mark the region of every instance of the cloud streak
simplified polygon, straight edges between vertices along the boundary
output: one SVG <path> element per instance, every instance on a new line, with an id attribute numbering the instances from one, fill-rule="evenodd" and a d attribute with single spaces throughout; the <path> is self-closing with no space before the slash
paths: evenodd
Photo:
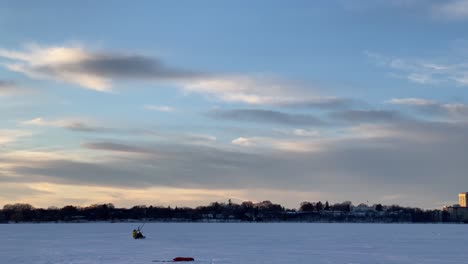
<path id="1" fill-rule="evenodd" d="M 0 129 L 0 144 L 12 143 L 22 138 L 27 137 L 32 135 L 33 133 L 27 131 L 21 130 L 4 129 Z"/>
<path id="2" fill-rule="evenodd" d="M 116 132 L 115 129 L 97 126 L 91 124 L 87 121 L 75 119 L 69 119 L 47 120 L 41 117 L 40 117 L 25 121 L 20 124 L 24 125 L 33 126 L 52 127 L 56 127 L 66 129 L 71 131 L 80 132 Z"/>
<path id="3" fill-rule="evenodd" d="M 12 81 L 5 80 L 1 80 L 0 78 L 0 97 L 9 96 L 19 95 L 24 94 L 28 92 L 28 90 L 20 86 L 16 83 Z"/>
<path id="4" fill-rule="evenodd" d="M 468 18 L 468 0 L 394 0 L 390 1 L 382 0 L 374 0 L 372 1 L 362 1 L 359 3 L 354 3 L 350 4 L 345 1 L 342 2 L 351 10 L 375 11 L 376 7 L 387 12 L 389 8 L 398 10 L 399 11 L 410 11 L 412 15 L 418 13 L 428 17 L 437 21 L 441 20 L 446 21 L 460 21 Z"/>
<path id="5" fill-rule="evenodd" d="M 124 144 L 117 143 L 111 142 L 87 142 L 89 143 L 84 143 L 80 145 L 84 148 L 85 148 L 93 150 L 98 150 L 111 151 L 120 152 L 139 153 L 144 154 L 152 152 L 148 149 L 140 147 L 132 146 Z"/>
<path id="6" fill-rule="evenodd" d="M 420 111 L 427 114 L 436 115 L 441 115 L 445 117 L 457 118 L 466 120 L 468 115 L 468 105 L 461 103 L 443 103 L 433 100 L 424 99 L 420 98 L 395 98 L 388 101 L 388 103 L 397 105 L 401 105 L 411 107 Z"/>
<path id="7" fill-rule="evenodd" d="M 0 57 L 10 61 L 5 65 L 10 70 L 23 73 L 33 78 L 50 79 L 75 84 L 85 88 L 103 92 L 112 90 L 112 80 L 117 79 L 172 80 L 183 80 L 203 76 L 204 74 L 193 71 L 166 66 L 161 60 L 155 58 L 139 55 L 92 51 L 78 46 L 71 47 L 61 46 L 42 47 L 35 45 L 30 45 L 24 51 L 20 51 L 0 49 Z"/>
<path id="8" fill-rule="evenodd" d="M 226 75 L 209 78 L 194 80 L 183 85 L 184 91 L 198 93 L 227 102 L 242 103 L 253 105 L 268 105 L 286 107 L 320 108 L 325 109 L 344 108 L 349 107 L 357 102 L 351 99 L 330 96 L 318 95 L 311 92 L 311 87 L 303 87 L 303 85 L 265 76 L 234 76 Z"/>
<path id="9" fill-rule="evenodd" d="M 393 110 L 347 110 L 345 111 L 339 111 L 330 113 L 330 117 L 343 121 L 354 123 L 366 123 L 387 122 L 394 122 L 403 121 L 406 119 L 399 111 Z"/>
<path id="10" fill-rule="evenodd" d="M 160 105 L 146 105 L 145 104 L 144 109 L 153 111 L 166 112 L 174 112 L 176 109 L 172 107 L 168 106 Z"/>
<path id="11" fill-rule="evenodd" d="M 326 124 L 318 118 L 309 114 L 293 114 L 270 110 L 252 109 L 235 109 L 233 110 L 214 110 L 208 113 L 208 117 L 209 116 L 215 119 L 236 121 L 243 122 L 268 123 L 273 124 L 278 124 L 292 126 L 321 126 Z"/>
<path id="12" fill-rule="evenodd" d="M 441 1 L 436 4 L 433 5 L 432 10 L 435 16 L 442 17 L 453 20 L 463 20 L 468 18 L 468 1 L 466 0 L 450 0 L 446 1 Z"/>
<path id="13" fill-rule="evenodd" d="M 380 54 L 369 52 L 364 52 L 367 56 L 375 61 L 378 66 L 385 67 L 391 70 L 394 75 L 398 77 L 403 78 L 411 82 L 423 85 L 453 84 L 460 86 L 468 86 L 468 64 L 464 63 L 441 63 L 428 60 L 421 60 L 397 58 L 387 57 Z"/>

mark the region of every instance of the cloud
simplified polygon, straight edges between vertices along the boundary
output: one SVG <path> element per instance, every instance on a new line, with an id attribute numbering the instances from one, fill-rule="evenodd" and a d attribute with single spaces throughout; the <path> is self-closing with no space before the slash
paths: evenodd
<path id="1" fill-rule="evenodd" d="M 191 188 L 197 186 L 208 186 L 212 188 L 223 186 L 237 187 L 242 186 L 242 179 L 233 176 L 242 170 L 240 166 L 254 166 L 250 160 L 252 154 L 230 152 L 199 146 L 160 146 L 156 150 L 146 155 L 128 156 L 124 159 L 120 158 L 114 160 L 110 159 L 103 161 L 87 162 L 63 159 L 31 161 L 17 160 L 9 162 L 15 165 L 13 169 L 16 175 L 23 175 L 10 180 L 26 182 L 48 182 L 66 184 L 113 186 L 124 188 L 137 187 L 145 188 L 153 186 L 171 186 L 181 188 Z M 128 150 L 128 146 L 124 147 L 106 144 L 98 145 L 94 143 L 93 149 L 114 150 Z"/>
<path id="2" fill-rule="evenodd" d="M 49 79 L 75 84 L 85 88 L 103 92 L 112 90 L 112 80 L 117 79 L 169 80 L 183 80 L 201 76 L 202 74 L 193 71 L 169 67 L 165 65 L 162 61 L 158 59 L 140 55 L 115 53 L 95 51 L 90 50 L 77 46 L 65 47 L 67 46 L 54 46 L 44 47 L 36 45 L 29 45 L 25 50 L 20 51 L 0 49 L 0 56 L 10 61 L 5 66 L 12 71 L 24 73 L 32 78 Z"/>
<path id="3" fill-rule="evenodd" d="M 429 84 L 436 83 L 436 81 L 428 74 L 414 73 L 410 73 L 407 77 L 407 79 L 413 82 L 421 84 Z"/>
<path id="4" fill-rule="evenodd" d="M 22 73 L 32 78 L 53 80 L 70 83 L 85 88 L 103 92 L 111 91 L 114 80 L 127 80 L 161 82 L 171 84 L 187 93 L 197 93 L 206 97 L 227 102 L 240 103 L 255 105 L 271 105 L 285 107 L 321 108 L 326 109 L 345 108 L 357 103 L 351 99 L 319 94 L 313 87 L 296 82 L 282 80 L 271 76 L 261 75 L 243 75 L 204 73 L 197 71 L 175 68 L 167 66 L 159 59 L 148 56 L 95 50 L 79 46 L 47 46 L 29 45 L 23 50 L 12 50 L 0 49 L 0 58 L 7 60 L 4 64 L 9 70 Z M 157 106 L 147 105 L 145 109 L 170 112 L 172 108 L 165 106 Z"/>
<path id="5" fill-rule="evenodd" d="M 274 128 L 273 131 L 277 134 L 281 136 L 303 137 L 317 137 L 321 135 L 321 132 L 318 130 L 306 129 L 300 128 L 289 130 L 291 129 L 279 128 Z"/>
<path id="6" fill-rule="evenodd" d="M 146 105 L 145 104 L 144 109 L 149 110 L 157 111 L 162 112 L 174 112 L 175 110 L 175 108 L 169 106 L 157 105 Z"/>
<path id="7" fill-rule="evenodd" d="M 431 106 L 435 104 L 438 104 L 434 101 L 420 98 L 394 98 L 388 101 L 387 102 L 387 103 L 399 105 L 419 106 Z"/>
<path id="8" fill-rule="evenodd" d="M 448 0 L 446 1 L 441 1 L 434 5 L 433 5 L 432 9 L 433 13 L 437 16 L 442 17 L 453 20 L 453 19 L 458 20 L 467 19 L 468 17 L 468 1 L 466 0 Z"/>
<path id="9" fill-rule="evenodd" d="M 416 109 L 423 113 L 435 115 L 441 115 L 447 117 L 458 118 L 466 120 L 468 115 L 468 105 L 460 103 L 442 103 L 437 101 L 424 99 L 420 98 L 395 98 L 388 101 L 388 103 L 392 104 L 408 106 Z"/>
<path id="10" fill-rule="evenodd" d="M 88 149 L 97 150 L 113 151 L 120 152 L 141 153 L 150 153 L 152 152 L 148 149 L 140 147 L 125 145 L 127 144 L 122 144 L 110 142 L 87 142 L 89 143 L 85 143 L 81 144 L 81 146 Z"/>
<path id="11" fill-rule="evenodd" d="M 369 52 L 364 52 L 367 56 L 375 61 L 378 66 L 390 69 L 393 75 L 407 80 L 411 82 L 423 85 L 428 85 L 451 84 L 461 86 L 468 86 L 468 64 L 464 63 L 441 63 L 429 60 L 413 59 L 408 59 L 387 57 L 380 54 Z"/>
<path id="12" fill-rule="evenodd" d="M 44 126 L 47 127 L 57 127 L 65 129 L 72 131 L 81 132 L 114 132 L 117 130 L 110 128 L 102 127 L 93 125 L 88 123 L 90 121 L 86 121 L 75 119 L 70 119 L 46 120 L 42 117 L 38 117 L 33 119 L 21 122 L 22 125 Z"/>
<path id="13" fill-rule="evenodd" d="M 393 110 L 348 110 L 342 111 L 332 112 L 330 115 L 332 118 L 348 122 L 361 122 L 365 123 L 384 122 L 392 122 L 403 121 L 406 119 L 400 112 Z"/>
<path id="14" fill-rule="evenodd" d="M 320 135 L 320 132 L 316 130 L 299 129 L 295 129 L 293 132 L 294 135 L 304 137 L 315 137 Z"/>
<path id="15" fill-rule="evenodd" d="M 38 118 L 30 119 L 32 120 L 23 121 L 22 124 L 27 125 L 37 125 L 41 126 L 51 124 L 51 123 L 46 122 L 42 119 L 44 118 L 39 117 Z"/>
<path id="16" fill-rule="evenodd" d="M 26 93 L 30 91 L 20 86 L 16 83 L 12 81 L 2 80 L 0 78 L 0 97 L 5 96 L 9 96 L 25 94 Z"/>
<path id="17" fill-rule="evenodd" d="M 251 151 L 262 152 L 264 153 L 273 151 L 274 152 L 299 153 L 314 152 L 319 151 L 322 146 L 326 142 L 312 141 L 303 141 L 295 139 L 282 139 L 278 138 L 258 137 L 240 137 L 235 139 L 231 142 L 232 144 Z"/>
<path id="18" fill-rule="evenodd" d="M 415 14 L 420 14 L 435 20 L 440 20 L 459 21 L 468 18 L 468 0 L 394 0 L 390 1 L 384 0 L 375 0 L 371 1 L 361 1 L 358 3 L 348 3 L 348 1 L 343 1 L 344 6 L 351 10 L 360 11 L 377 12 L 376 8 L 388 13 L 389 9 L 395 9 L 398 11 L 397 15 L 402 15 L 401 11 L 408 11 L 411 16 Z"/>
<path id="19" fill-rule="evenodd" d="M 326 108 L 324 109 L 349 107 L 355 103 L 354 100 L 330 96 L 326 96 L 314 94 L 309 87 L 305 87 L 299 84 L 265 76 L 238 76 L 226 75 L 209 78 L 202 78 L 197 80 L 193 80 L 184 84 L 184 90 L 188 92 L 194 92 L 210 96 L 223 101 L 249 104 L 254 105 L 270 105 L 287 107 Z"/>
<path id="20" fill-rule="evenodd" d="M 232 139 L 232 144 L 241 146 L 246 147 L 250 147 L 255 145 L 254 139 L 250 138 L 240 137 L 233 140 Z"/>
<path id="21" fill-rule="evenodd" d="M 86 132 L 110 132 L 112 129 L 102 127 L 92 126 L 80 121 L 77 121 L 73 122 L 66 124 L 63 125 L 63 128 L 73 131 Z"/>
<path id="22" fill-rule="evenodd" d="M 300 191 L 317 191 L 339 193 L 354 200 L 365 199 L 381 199 L 382 194 L 392 194 L 395 189 L 408 194 L 404 199 L 394 201 L 408 205 L 418 205 L 430 207 L 438 200 L 448 200 L 456 187 L 468 184 L 468 179 L 464 175 L 468 169 L 466 161 L 466 146 L 468 142 L 468 126 L 462 123 L 428 122 L 412 122 L 374 125 L 370 127 L 361 126 L 354 137 L 348 135 L 337 139 L 328 138 L 285 138 L 281 139 L 243 136 L 233 140 L 234 148 L 221 149 L 196 145 L 177 145 L 153 144 L 149 142 L 143 146 L 134 143 L 92 142 L 82 146 L 88 150 L 106 150 L 92 154 L 98 157 L 88 161 L 81 161 L 70 158 L 51 157 L 47 159 L 31 159 L 18 156 L 9 158 L 0 153 L 1 164 L 7 164 L 16 177 L 8 177 L 9 182 L 46 182 L 58 184 L 75 184 L 79 186 L 103 186 L 119 188 L 148 188 L 156 186 L 163 187 L 217 189 L 231 188 L 235 189 L 252 188 L 275 189 L 281 188 Z M 426 193 L 428 188 L 437 188 L 438 192 L 429 198 L 418 200 L 419 195 Z M 127 152 L 141 153 L 141 155 L 129 155 L 116 157 L 109 152 Z M 294 147 L 306 148 L 310 151 L 293 151 Z M 363 136 L 364 133 L 380 134 L 377 136 Z M 262 151 L 252 151 L 251 149 L 262 148 Z M 315 150 L 311 150 L 315 143 Z"/>
<path id="23" fill-rule="evenodd" d="M 93 118 L 67 118 L 51 119 L 47 119 L 40 117 L 38 117 L 33 119 L 24 121 L 20 123 L 20 125 L 27 126 L 49 127 L 56 128 L 60 128 L 74 132 L 92 133 L 111 134 L 120 134 L 141 136 L 145 135 L 152 136 L 162 136 L 151 129 L 136 129 L 125 127 L 112 126 L 112 124 L 109 126 L 105 125 L 101 125 L 102 121 L 96 120 L 91 119 Z"/>
<path id="24" fill-rule="evenodd" d="M 407 134 L 395 127 L 395 124 L 358 124 L 345 129 L 344 134 L 342 137 L 350 139 L 376 139 L 397 138 L 402 138 L 414 140 L 412 136 Z"/>
<path id="25" fill-rule="evenodd" d="M 5 129 L 0 129 L 0 144 L 12 143 L 24 137 L 27 137 L 32 135 L 34 133 L 32 133 L 28 131 L 19 130 Z"/>
<path id="26" fill-rule="evenodd" d="M 208 113 L 208 116 L 217 119 L 237 121 L 245 122 L 266 123 L 280 124 L 284 125 L 293 126 L 301 125 L 314 126 L 320 126 L 326 124 L 318 118 L 314 116 L 307 114 L 293 114 L 270 110 L 250 109 L 235 109 L 233 110 L 214 110 Z"/>
<path id="27" fill-rule="evenodd" d="M 3 81 L 5 80 L 0 80 L 0 96 L 3 96 L 8 95 L 14 93 L 17 89 L 16 90 L 16 86 L 13 82 Z"/>
<path id="28" fill-rule="evenodd" d="M 21 184 L 9 183 L 2 182 L 0 186 L 0 199 L 9 201 L 11 203 L 16 203 L 19 201 L 31 202 L 31 200 L 29 201 L 26 199 L 32 196 L 42 196 L 48 194 L 50 194 L 50 192 L 38 190 Z M 1 174 L 0 176 L 0 183 L 1 181 Z"/>
<path id="29" fill-rule="evenodd" d="M 203 134 L 190 134 L 185 138 L 190 142 L 202 143 L 209 142 L 213 142 L 217 141 L 217 138 L 215 136 Z"/>

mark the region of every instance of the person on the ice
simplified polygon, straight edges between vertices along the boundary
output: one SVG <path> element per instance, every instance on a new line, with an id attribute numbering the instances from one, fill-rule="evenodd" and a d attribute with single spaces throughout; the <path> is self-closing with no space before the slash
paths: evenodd
<path id="1" fill-rule="evenodd" d="M 141 233 L 140 229 L 134 229 L 132 232 L 132 237 L 135 239 L 142 239 L 146 237 Z"/>

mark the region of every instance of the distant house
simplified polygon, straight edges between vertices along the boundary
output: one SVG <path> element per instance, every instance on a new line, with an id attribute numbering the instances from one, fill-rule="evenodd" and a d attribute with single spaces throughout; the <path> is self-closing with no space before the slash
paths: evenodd
<path id="1" fill-rule="evenodd" d="M 369 206 L 365 204 L 359 204 L 359 205 L 352 208 L 352 212 L 365 213 L 370 212 L 374 212 L 375 210 L 374 208 Z"/>
<path id="2" fill-rule="evenodd" d="M 443 208 L 444 211 L 448 213 L 450 222 L 451 221 L 458 222 L 464 222 L 468 221 L 468 208 L 466 207 L 462 207 L 458 205 L 453 205 L 455 206 L 447 206 Z"/>

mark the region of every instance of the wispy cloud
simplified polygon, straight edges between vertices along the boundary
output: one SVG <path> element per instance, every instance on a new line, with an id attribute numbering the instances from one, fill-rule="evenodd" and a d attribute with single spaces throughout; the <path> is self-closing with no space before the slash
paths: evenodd
<path id="1" fill-rule="evenodd" d="M 394 76 L 400 77 L 406 79 L 411 82 L 423 85 L 452 84 L 460 86 L 468 86 L 468 63 L 442 63 L 429 60 L 408 59 L 388 57 L 377 53 L 365 52 L 367 56 L 375 61 L 378 66 L 385 67 L 389 69 Z"/>
<path id="2" fill-rule="evenodd" d="M 120 152 L 141 153 L 150 153 L 152 152 L 148 149 L 141 147 L 133 146 L 119 143 L 111 142 L 87 142 L 80 145 L 84 148 L 95 150 L 100 150 L 111 151 Z"/>
<path id="3" fill-rule="evenodd" d="M 181 80 L 193 78 L 203 74 L 192 71 L 180 69 L 167 66 L 159 59 L 141 55 L 106 52 L 90 50 L 79 46 L 52 46 L 46 47 L 35 45 L 28 45 L 26 49 L 21 51 L 0 49 L 0 57 L 7 59 L 6 67 L 10 70 L 23 73 L 33 78 L 49 79 L 76 84 L 82 87 L 98 91 L 110 91 L 112 88 L 112 80 L 117 79 L 169 80 Z"/>
<path id="4" fill-rule="evenodd" d="M 315 141 L 307 141 L 295 139 L 288 139 L 265 137 L 240 137 L 235 139 L 230 142 L 234 145 L 250 150 L 265 152 L 269 152 L 273 151 L 278 152 L 294 153 L 298 153 L 315 152 L 321 150 L 325 142 Z"/>
<path id="5" fill-rule="evenodd" d="M 348 3 L 348 1 L 343 1 L 343 3 L 349 10 L 368 11 L 375 11 L 375 8 L 381 9 L 387 12 L 392 9 L 396 9 L 398 11 L 410 11 L 410 15 L 419 14 L 425 16 L 436 21 L 442 20 L 445 21 L 459 21 L 468 18 L 468 0 L 394 0 L 390 1 L 384 0 L 373 0 L 371 1 L 359 1 L 359 3 Z"/>
<path id="6" fill-rule="evenodd" d="M 0 129 L 0 144 L 12 143 L 20 139 L 21 138 L 30 136 L 34 133 L 28 131 L 11 129 Z"/>
<path id="7" fill-rule="evenodd" d="M 388 101 L 388 103 L 398 105 L 403 105 L 411 107 L 423 112 L 430 114 L 434 114 L 452 117 L 455 118 L 461 118 L 466 120 L 468 115 L 468 105 L 461 103 L 444 103 L 433 100 L 424 99 L 420 98 L 395 98 Z"/>
<path id="8" fill-rule="evenodd" d="M 113 130 L 112 128 L 108 128 L 95 125 L 91 124 L 89 120 L 71 119 L 67 119 L 47 120 L 41 117 L 39 117 L 21 122 L 22 125 L 42 126 L 49 127 L 57 127 L 62 128 L 73 131 L 82 132 L 112 132 Z"/>
<path id="9" fill-rule="evenodd" d="M 294 114 L 270 110 L 252 109 L 235 109 L 233 110 L 214 110 L 208 113 L 208 116 L 212 117 L 216 119 L 220 119 L 245 122 L 268 123 L 279 124 L 293 126 L 303 125 L 312 126 L 320 126 L 325 124 L 325 122 L 314 116 L 309 114 Z"/>
<path id="10" fill-rule="evenodd" d="M 320 135 L 320 132 L 316 130 L 299 129 L 295 129 L 293 132 L 293 134 L 297 136 L 308 137 L 315 137 Z"/>
<path id="11" fill-rule="evenodd" d="M 25 94 L 25 93 L 29 92 L 29 90 L 25 88 L 20 86 L 16 83 L 12 81 L 2 80 L 0 78 L 0 97 L 5 96 L 9 96 Z"/>
<path id="12" fill-rule="evenodd" d="M 193 134 L 193 133 L 186 136 L 186 139 L 190 142 L 200 143 L 213 142 L 217 141 L 217 139 L 215 136 L 204 134 Z"/>
<path id="13" fill-rule="evenodd" d="M 394 98 L 386 102 L 388 103 L 398 105 L 421 106 L 430 106 L 438 103 L 436 101 L 420 98 Z"/>
<path id="14" fill-rule="evenodd" d="M 448 0 L 444 1 L 439 1 L 435 4 L 432 7 L 432 12 L 433 10 L 434 15 L 448 19 L 468 19 L 468 0 Z"/>
<path id="15" fill-rule="evenodd" d="M 368 123 L 389 122 L 394 122 L 401 121 L 406 119 L 399 111 L 393 110 L 346 110 L 344 111 L 338 111 L 330 113 L 330 116 L 335 119 L 353 123 Z"/>
<path id="16" fill-rule="evenodd" d="M 317 137 L 321 135 L 321 133 L 319 130 L 313 129 L 306 129 L 302 128 L 292 129 L 278 128 L 274 128 L 273 131 L 277 134 L 281 136 L 287 136 L 306 137 Z"/>
<path id="17" fill-rule="evenodd" d="M 344 108 L 349 107 L 357 102 L 351 99 L 332 96 L 321 95 L 314 89 L 310 87 L 305 87 L 301 84 L 266 76 L 239 76 L 225 75 L 216 77 L 203 79 L 194 80 L 184 85 L 184 90 L 188 92 L 195 92 L 224 101 L 242 103 L 253 105 L 269 105 L 287 107 L 321 108 L 326 109 Z"/>
<path id="18" fill-rule="evenodd" d="M 25 201 L 32 196 L 40 197 L 51 193 L 49 192 L 35 189 L 28 186 L 16 184 L 14 183 L 7 183 L 3 182 L 0 186 L 0 200 L 15 202 L 21 201 L 23 200 Z"/>
<path id="19" fill-rule="evenodd" d="M 164 112 L 174 112 L 176 109 L 172 107 L 163 105 L 146 105 L 145 104 L 144 109 L 155 111 Z"/>

